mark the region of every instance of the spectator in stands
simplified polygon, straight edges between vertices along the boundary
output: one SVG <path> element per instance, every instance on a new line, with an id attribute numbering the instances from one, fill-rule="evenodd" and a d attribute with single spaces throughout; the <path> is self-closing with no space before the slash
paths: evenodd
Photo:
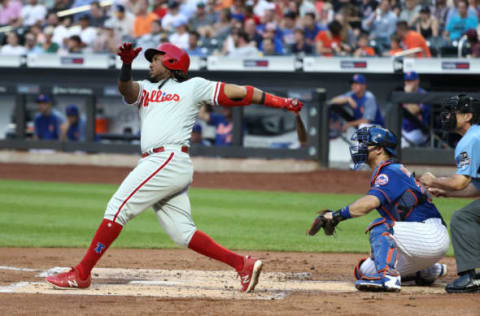
<path id="1" fill-rule="evenodd" d="M 379 6 L 369 17 L 365 18 L 362 22 L 362 26 L 364 30 L 370 32 L 370 39 L 375 40 L 377 45 L 379 49 L 383 51 L 384 49 L 389 47 L 389 40 L 391 35 L 395 32 L 397 19 L 396 15 L 391 11 L 390 6 L 389 0 L 381 0 Z"/>
<path id="2" fill-rule="evenodd" d="M 38 105 L 38 112 L 35 117 L 34 122 L 34 139 L 47 140 L 55 140 L 59 139 L 60 133 L 60 127 L 63 122 L 61 115 L 56 111 L 52 109 L 51 98 L 45 94 L 41 94 L 37 97 L 36 101 Z"/>
<path id="3" fill-rule="evenodd" d="M 0 3 L 1 7 L 0 14 L 0 25 L 11 25 L 17 28 L 20 24 L 20 20 L 22 9 L 22 2 L 19 0 L 1 0 Z"/>
<path id="4" fill-rule="evenodd" d="M 168 9 L 167 13 L 162 20 L 162 27 L 168 32 L 170 32 L 174 30 L 174 25 L 178 25 L 178 23 L 187 23 L 188 21 L 187 17 L 183 14 L 180 11 L 180 3 L 174 0 L 170 0 L 168 3 Z"/>
<path id="5" fill-rule="evenodd" d="M 50 12 L 55 13 L 55 14 L 61 11 L 63 11 L 71 8 L 72 2 L 71 0 L 55 0 L 53 7 L 50 7 Z"/>
<path id="6" fill-rule="evenodd" d="M 384 56 L 394 56 L 399 53 L 403 51 L 402 46 L 402 38 L 396 34 L 393 34 L 390 39 L 391 47 L 389 51 L 384 53 Z"/>
<path id="7" fill-rule="evenodd" d="M 198 31 L 200 35 L 199 45 L 206 53 L 206 55 L 213 55 L 218 53 L 218 49 L 220 44 L 218 40 L 214 37 L 214 33 L 213 28 L 212 26 L 207 26 Z M 201 31 L 202 33 L 199 32 Z"/>
<path id="8" fill-rule="evenodd" d="M 29 0 L 29 4 L 23 6 L 21 13 L 22 23 L 22 25 L 27 26 L 31 26 L 39 22 L 41 23 L 45 18 L 47 14 L 47 9 L 45 5 L 38 3 L 38 0 Z"/>
<path id="9" fill-rule="evenodd" d="M 202 127 L 197 121 L 193 127 L 190 141 L 191 145 L 195 144 L 205 146 L 210 146 L 211 144 L 207 140 L 203 139 L 202 131 Z"/>
<path id="10" fill-rule="evenodd" d="M 199 28 L 204 27 L 209 25 L 213 25 L 216 21 L 215 16 L 212 14 L 207 14 L 205 3 L 201 2 L 198 2 L 197 5 L 196 13 L 189 20 L 189 25 L 190 29 L 194 30 L 198 30 Z"/>
<path id="11" fill-rule="evenodd" d="M 453 15 L 447 25 L 446 30 L 446 35 L 448 35 L 450 41 L 458 40 L 463 35 L 467 32 L 468 29 L 476 29 L 478 24 L 478 19 L 476 15 L 474 16 L 468 15 L 468 4 L 467 0 L 458 0 L 457 6 L 458 14 Z"/>
<path id="12" fill-rule="evenodd" d="M 403 20 L 407 22 L 408 26 L 411 27 L 415 26 L 416 23 L 419 17 L 419 13 L 422 6 L 418 5 L 416 0 L 405 0 L 405 5 L 401 11 L 399 18 L 399 20 Z"/>
<path id="13" fill-rule="evenodd" d="M 248 37 L 248 41 L 250 42 L 254 42 L 257 48 L 259 49 L 263 46 L 262 45 L 263 36 L 256 31 L 256 24 L 254 20 L 252 19 L 248 19 L 244 24 L 244 30 Z"/>
<path id="14" fill-rule="evenodd" d="M 379 3 L 375 0 L 362 0 L 360 7 L 361 17 L 361 18 L 365 19 L 367 18 L 376 11 L 378 4 Z"/>
<path id="15" fill-rule="evenodd" d="M 158 18 L 156 14 L 152 12 L 149 12 L 149 5 L 147 0 L 139 0 L 137 7 L 136 17 L 134 21 L 134 28 L 133 32 L 135 37 L 138 38 L 142 36 L 151 32 L 153 22 Z"/>
<path id="16" fill-rule="evenodd" d="M 276 52 L 275 47 L 274 39 L 270 37 L 268 37 L 264 39 L 262 43 L 262 48 L 263 56 L 277 56 L 280 55 Z"/>
<path id="17" fill-rule="evenodd" d="M 304 29 L 302 28 L 297 28 L 294 33 L 294 35 L 295 43 L 290 46 L 290 51 L 291 53 L 299 56 L 312 55 L 314 51 L 313 47 L 309 44 L 307 43 L 305 38 L 304 35 Z"/>
<path id="18" fill-rule="evenodd" d="M 60 136 L 60 140 L 65 141 L 85 141 L 86 129 L 86 122 L 84 118 L 80 115 L 78 107 L 74 103 L 67 106 L 65 112 L 67 120 L 62 124 L 60 128 L 61 132 Z"/>
<path id="19" fill-rule="evenodd" d="M 417 20 L 416 27 L 417 32 L 421 34 L 426 40 L 430 40 L 434 38 L 438 38 L 440 33 L 439 32 L 439 25 L 438 21 L 435 17 L 431 15 L 430 8 L 427 6 L 421 8 L 419 12 L 419 19 Z"/>
<path id="20" fill-rule="evenodd" d="M 304 37 L 307 44 L 311 45 L 312 47 L 315 43 L 315 39 L 318 33 L 318 32 L 322 30 L 318 24 L 316 22 L 316 17 L 314 12 L 307 12 L 303 18 Z"/>
<path id="21" fill-rule="evenodd" d="M 90 15 L 85 14 L 80 16 L 77 24 L 73 26 L 68 29 L 70 38 L 75 35 L 80 37 L 83 44 L 88 47 L 91 48 L 97 34 L 98 30 L 90 25 Z"/>
<path id="22" fill-rule="evenodd" d="M 265 29 L 262 42 L 266 39 L 272 39 L 274 44 L 274 48 L 277 55 L 282 55 L 285 53 L 284 50 L 284 46 L 283 42 L 281 38 L 281 34 L 278 34 L 277 29 L 277 28 L 274 23 L 268 23 L 265 28 Z M 259 47 L 262 49 L 263 45 Z"/>
<path id="23" fill-rule="evenodd" d="M 281 22 L 280 29 L 281 34 L 282 38 L 284 44 L 288 47 L 295 43 L 294 32 L 294 31 L 296 27 L 296 19 L 297 17 L 295 12 L 293 11 L 286 11 Z"/>
<path id="24" fill-rule="evenodd" d="M 25 53 L 28 55 L 32 55 L 41 54 L 43 51 L 41 47 L 42 46 L 36 45 L 38 44 L 35 35 L 32 33 L 30 32 L 25 35 L 25 41 L 24 45 L 25 49 Z"/>
<path id="25" fill-rule="evenodd" d="M 404 49 L 422 48 L 422 52 L 415 53 L 415 57 L 420 58 L 427 57 L 431 57 L 431 53 L 426 41 L 421 34 L 415 31 L 409 29 L 406 21 L 397 21 L 397 29 L 396 33 L 402 40 L 402 45 Z"/>
<path id="26" fill-rule="evenodd" d="M 449 13 L 450 9 L 450 8 L 447 4 L 447 0 L 436 0 L 435 3 L 432 14 L 438 22 L 439 32 L 439 34 L 443 34 L 445 30 L 446 26 L 447 17 Z"/>
<path id="27" fill-rule="evenodd" d="M 106 22 L 105 25 L 99 28 L 98 29 L 97 37 L 95 39 L 92 45 L 92 49 L 94 53 L 105 54 L 115 54 L 119 46 L 121 45 L 122 41 L 118 33 L 115 33 L 113 27 L 109 25 L 109 22 Z M 142 46 L 145 50 L 147 48 Z M 155 44 L 158 45 L 158 42 Z"/>
<path id="28" fill-rule="evenodd" d="M 175 29 L 175 31 L 169 38 L 170 42 L 175 45 L 184 49 L 187 49 L 189 45 L 189 34 L 187 29 L 187 25 L 185 21 L 177 20 L 174 25 Z"/>
<path id="29" fill-rule="evenodd" d="M 214 26 L 213 31 L 213 35 L 217 40 L 219 42 L 219 46 L 222 46 L 224 42 L 232 31 L 231 22 L 231 14 L 229 10 L 230 9 L 222 9 L 220 12 L 219 16 L 219 20 Z"/>
<path id="30" fill-rule="evenodd" d="M 384 126 L 384 119 L 376 102 L 376 98 L 371 92 L 367 90 L 366 79 L 362 74 L 355 74 L 351 81 L 351 91 L 336 97 L 329 101 L 331 111 L 344 118 L 346 122 L 343 126 L 344 131 L 351 127 L 360 128 L 370 124 Z"/>
<path id="31" fill-rule="evenodd" d="M 431 109 L 429 104 L 415 104 L 411 103 L 409 104 L 403 104 L 404 110 L 409 112 L 404 112 L 402 124 L 402 140 L 401 145 L 402 147 L 419 146 L 424 145 L 428 139 L 429 136 L 427 130 L 430 125 Z M 419 87 L 419 75 L 414 71 L 404 74 L 404 91 L 407 93 L 426 93 L 426 91 Z"/>
<path id="32" fill-rule="evenodd" d="M 199 33 L 198 32 L 193 30 L 189 32 L 188 42 L 188 46 L 186 50 L 189 56 L 207 57 L 206 53 L 207 49 L 202 49 L 198 44 L 200 37 Z"/>
<path id="33" fill-rule="evenodd" d="M 151 33 L 146 34 L 141 37 L 137 40 L 137 47 L 141 47 L 145 50 L 149 48 L 154 48 L 158 46 L 160 42 L 161 37 L 166 34 L 165 30 L 162 28 L 162 24 L 161 20 L 157 19 L 152 24 L 152 28 Z"/>
<path id="34" fill-rule="evenodd" d="M 73 36 L 70 36 L 67 42 L 67 53 L 70 54 L 81 54 L 83 53 L 83 49 L 85 46 L 80 37 L 81 36 L 75 35 L 71 35 Z"/>
<path id="35" fill-rule="evenodd" d="M 374 48 L 372 48 L 369 44 L 369 36 L 367 33 L 363 33 L 358 36 L 356 51 L 355 49 L 353 56 L 358 57 L 372 57 L 376 55 Z"/>
<path id="36" fill-rule="evenodd" d="M 103 27 L 105 22 L 107 19 L 105 12 L 98 1 L 95 1 L 91 3 L 90 13 L 91 19 L 91 26 L 94 27 L 98 28 Z"/>
<path id="37" fill-rule="evenodd" d="M 118 33 L 122 41 L 128 41 L 133 39 L 133 28 L 135 16 L 129 12 L 126 13 L 125 6 L 121 5 L 116 5 L 114 15 L 108 20 L 104 23 L 108 23 L 110 27 L 112 27 L 116 33 Z"/>
<path id="38" fill-rule="evenodd" d="M 248 36 L 243 30 L 239 30 L 233 34 L 234 49 L 229 53 L 228 57 L 243 58 L 254 58 L 259 57 L 260 53 L 257 48 L 253 45 L 251 45 L 249 41 Z"/>
<path id="39" fill-rule="evenodd" d="M 222 107 L 222 113 L 213 112 L 211 108 L 203 105 L 200 109 L 198 116 L 209 125 L 215 126 L 216 130 L 215 143 L 216 146 L 227 146 L 232 145 L 233 137 L 233 123 L 232 108 L 228 107 Z"/>
<path id="40" fill-rule="evenodd" d="M 477 31 L 473 29 L 469 29 L 466 34 L 467 36 L 468 41 L 470 45 L 470 54 L 468 54 L 468 57 L 480 58 L 480 43 L 478 39 L 478 35 Z"/>
<path id="41" fill-rule="evenodd" d="M 54 27 L 53 31 L 53 35 L 52 42 L 53 42 L 57 44 L 61 47 L 65 46 L 67 40 L 69 36 L 69 31 L 67 27 L 65 26 L 64 21 L 59 19 L 56 13 L 52 12 L 50 12 L 47 16 L 47 27 L 50 26 Z"/>
<path id="42" fill-rule="evenodd" d="M 57 53 L 60 48 L 60 47 L 57 42 L 53 42 L 54 31 L 54 27 L 50 25 L 44 29 L 44 41 L 41 45 L 42 53 Z"/>
<path id="43" fill-rule="evenodd" d="M 325 29 L 327 28 L 329 23 L 331 23 L 334 19 L 335 12 L 334 11 L 331 3 L 326 1 L 318 1 L 316 2 L 317 8 L 316 6 L 318 17 L 318 24 L 320 28 Z M 319 5 L 317 5 L 321 3 L 323 4 Z"/>
<path id="44" fill-rule="evenodd" d="M 327 56 L 342 55 L 342 52 L 344 52 L 341 34 L 342 26 L 340 22 L 335 20 L 328 24 L 328 29 L 323 31 L 319 31 L 315 39 L 315 43 L 316 51 L 317 55 L 322 56 Z"/>
<path id="45" fill-rule="evenodd" d="M 7 36 L 7 44 L 1 47 L 0 52 L 3 55 L 22 55 L 26 54 L 26 50 L 24 46 L 19 45 L 19 39 L 17 33 L 13 32 L 9 32 Z"/>

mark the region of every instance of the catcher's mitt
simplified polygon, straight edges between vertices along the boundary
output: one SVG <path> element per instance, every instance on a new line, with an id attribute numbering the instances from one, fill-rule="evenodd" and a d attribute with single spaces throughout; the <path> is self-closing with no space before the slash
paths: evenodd
<path id="1" fill-rule="evenodd" d="M 329 212 L 334 212 L 331 210 L 326 209 L 328 210 L 318 211 L 319 214 L 315 219 L 310 228 L 307 232 L 308 235 L 313 236 L 321 229 L 323 228 L 325 235 L 330 236 L 334 234 L 335 232 L 336 227 L 340 221 L 338 218 L 333 217 L 333 219 L 329 219 L 325 218 L 325 214 Z"/>

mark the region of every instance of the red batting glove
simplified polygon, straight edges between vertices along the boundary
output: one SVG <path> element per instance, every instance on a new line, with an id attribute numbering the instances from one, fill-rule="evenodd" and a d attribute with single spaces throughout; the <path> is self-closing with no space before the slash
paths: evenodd
<path id="1" fill-rule="evenodd" d="M 264 103 L 266 106 L 278 108 L 283 108 L 293 112 L 298 113 L 301 109 L 303 107 L 303 103 L 300 101 L 296 99 L 285 98 L 273 95 L 269 93 L 265 93 L 265 98 Z"/>
<path id="2" fill-rule="evenodd" d="M 290 98 L 286 100 L 286 104 L 285 107 L 286 109 L 295 113 L 298 114 L 301 110 L 303 106 L 303 102 L 297 99 L 290 99 Z"/>
<path id="3" fill-rule="evenodd" d="M 131 64 L 133 61 L 138 55 L 142 49 L 141 47 L 136 48 L 134 49 L 131 43 L 126 42 L 122 44 L 122 45 L 119 49 L 117 55 L 122 59 L 123 63 L 127 64 Z"/>

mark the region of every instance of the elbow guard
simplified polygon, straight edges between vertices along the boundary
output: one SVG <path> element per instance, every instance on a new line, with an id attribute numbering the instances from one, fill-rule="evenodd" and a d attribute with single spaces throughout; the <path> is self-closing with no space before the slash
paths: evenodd
<path id="1" fill-rule="evenodd" d="M 227 106 L 244 106 L 252 104 L 252 100 L 254 91 L 254 87 L 252 86 L 247 86 L 245 87 L 247 91 L 246 96 L 240 99 L 231 99 L 227 97 L 224 91 L 225 83 L 221 82 L 218 95 L 218 102 L 220 105 Z"/>

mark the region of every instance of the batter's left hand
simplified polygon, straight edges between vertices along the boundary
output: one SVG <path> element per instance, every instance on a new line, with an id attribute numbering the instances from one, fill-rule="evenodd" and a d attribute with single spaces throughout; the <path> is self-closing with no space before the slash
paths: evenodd
<path id="1" fill-rule="evenodd" d="M 303 104 L 300 100 L 296 99 L 292 99 L 288 98 L 287 100 L 286 98 L 286 103 L 284 107 L 286 109 L 295 113 L 296 113 L 300 112 L 303 106 Z"/>
<path id="2" fill-rule="evenodd" d="M 132 43 L 126 42 L 122 44 L 117 53 L 118 57 L 119 55 L 123 62 L 123 63 L 127 64 L 131 64 L 133 61 L 138 55 L 142 49 L 141 47 L 135 48 L 134 50 Z"/>

